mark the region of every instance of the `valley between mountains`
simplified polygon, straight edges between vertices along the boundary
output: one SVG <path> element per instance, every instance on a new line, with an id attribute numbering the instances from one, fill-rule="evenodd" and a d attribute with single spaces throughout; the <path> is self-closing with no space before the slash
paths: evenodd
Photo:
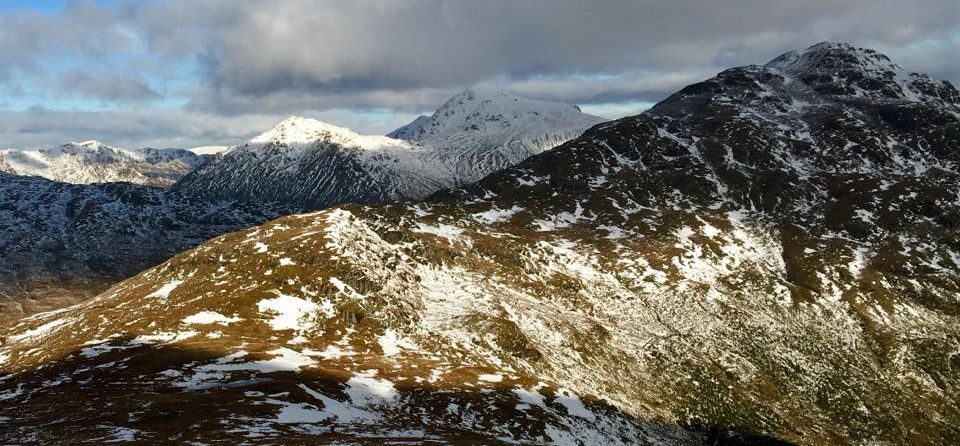
<path id="1" fill-rule="evenodd" d="M 164 260 L 73 306 L 11 320 L 0 327 L 0 441 L 69 444 L 106 442 L 404 444 L 952 444 L 960 441 L 960 93 L 949 83 L 905 70 L 877 51 L 826 42 L 761 65 L 734 68 L 679 91 L 641 115 L 598 124 L 571 106 L 533 104 L 511 115 L 513 98 L 466 93 L 388 137 L 362 137 L 334 126 L 297 119 L 212 159 L 167 190 L 125 184 L 76 186 L 8 175 L 2 181 L 47 193 L 43 206 L 10 207 L 27 199 L 5 187 L 2 215 L 25 219 L 38 210 L 86 221 L 40 228 L 18 246 L 27 254 L 42 240 L 57 248 L 38 255 L 37 271 L 83 280 L 99 246 L 71 245 L 118 233 L 105 223 L 149 208 L 169 218 L 123 222 L 132 231 L 107 263 L 144 259 Z M 173 233 L 180 236 L 137 252 L 135 243 Z M 73 249 L 87 254 L 73 264 L 53 265 Z M 92 204 L 88 211 L 73 210 L 83 199 Z"/>

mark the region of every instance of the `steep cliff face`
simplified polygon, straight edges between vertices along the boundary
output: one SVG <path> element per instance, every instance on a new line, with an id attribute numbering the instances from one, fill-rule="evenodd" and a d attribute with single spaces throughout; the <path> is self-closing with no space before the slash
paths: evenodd
<path id="1" fill-rule="evenodd" d="M 890 77 L 885 71 L 848 62 L 886 59 L 868 50 L 825 43 L 761 66 L 736 68 L 678 92 L 643 115 L 594 126 L 578 138 L 463 188 L 437 193 L 424 202 L 340 207 L 317 213 L 285 217 L 262 226 L 219 237 L 116 286 L 86 304 L 1 327 L 5 341 L 0 350 L 0 397 L 15 404 L 1 407 L 9 438 L 91 438 L 125 435 L 141 440 L 241 440 L 250 436 L 303 439 L 322 434 L 346 441 L 403 441 L 617 444 L 708 444 L 742 442 L 950 444 L 960 440 L 960 301 L 959 107 L 952 86 L 909 75 L 885 86 L 893 93 L 827 88 L 830 82 Z M 49 407 L 67 403 L 71 417 Z M 937 88 L 913 87 L 916 79 Z"/>

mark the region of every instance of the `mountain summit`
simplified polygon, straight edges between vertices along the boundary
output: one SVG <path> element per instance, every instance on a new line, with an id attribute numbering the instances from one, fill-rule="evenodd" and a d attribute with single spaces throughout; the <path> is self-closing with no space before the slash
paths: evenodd
<path id="1" fill-rule="evenodd" d="M 467 90 L 452 97 L 447 101 L 429 117 L 422 116 L 406 126 L 392 132 L 388 136 L 414 141 L 424 142 L 429 141 L 440 142 L 447 139 L 481 138 L 501 140 L 510 139 L 523 139 L 523 135 L 527 134 L 532 137 L 537 133 L 548 135 L 560 131 L 574 123 L 581 122 L 599 121 L 599 118 L 587 116 L 575 105 L 528 99 L 504 92 L 479 92 Z"/>
<path id="2" fill-rule="evenodd" d="M 389 138 L 380 136 L 368 136 L 360 135 L 346 128 L 333 125 L 314 119 L 292 116 L 287 118 L 268 131 L 251 139 L 248 143 L 234 148 L 234 150 L 255 148 L 259 146 L 285 146 L 308 145 L 323 142 L 347 147 L 370 148 L 376 148 L 388 145 L 396 145 L 395 141 Z"/>
<path id="3" fill-rule="evenodd" d="M 799 52 L 793 51 L 784 54 L 765 65 L 766 68 L 776 69 L 797 78 L 819 92 L 832 95 L 876 99 L 896 99 L 918 101 L 940 101 L 956 104 L 960 101 L 960 93 L 948 82 L 935 80 L 926 75 L 906 71 L 891 61 L 889 57 L 874 50 L 856 47 L 848 44 L 824 42 Z"/>

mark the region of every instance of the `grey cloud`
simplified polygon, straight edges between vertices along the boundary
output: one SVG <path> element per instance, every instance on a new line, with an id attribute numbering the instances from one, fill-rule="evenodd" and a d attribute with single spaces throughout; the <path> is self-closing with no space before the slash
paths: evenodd
<path id="1" fill-rule="evenodd" d="M 162 98 L 161 94 L 152 89 L 145 79 L 137 75 L 116 75 L 112 74 L 95 76 L 85 71 L 77 70 L 71 70 L 62 74 L 59 81 L 61 91 L 67 94 L 75 94 L 112 102 L 141 102 Z"/>
<path id="2" fill-rule="evenodd" d="M 67 3 L 62 13 L 51 15 L 32 12 L 3 14 L 3 25 L 0 30 L 0 70 L 7 74 L 14 70 L 24 71 L 30 73 L 47 69 L 44 59 L 51 56 L 80 55 L 87 57 L 108 57 L 119 52 L 128 51 L 139 46 L 137 36 L 119 19 L 117 11 L 106 9 L 91 1 L 73 1 Z"/>
<path id="3" fill-rule="evenodd" d="M 240 117 L 228 117 L 171 109 L 141 109 L 109 111 L 61 111 L 35 107 L 25 111 L 0 111 L 0 146 L 10 148 L 40 147 L 72 141 L 97 139 L 116 146 L 190 147 L 204 145 L 233 145 L 275 124 L 283 116 L 253 114 Z"/>
<path id="4" fill-rule="evenodd" d="M 615 76 L 607 76 L 596 78 L 586 78 L 573 76 L 548 78 L 531 78 L 506 82 L 487 82 L 479 84 L 478 88 L 493 90 L 504 90 L 522 96 L 547 100 L 577 103 L 609 103 L 627 101 L 659 101 L 665 93 L 678 90 L 689 84 L 700 81 L 713 75 L 713 70 L 700 70 L 654 73 L 628 73 Z"/>
<path id="5" fill-rule="evenodd" d="M 263 98 L 298 98 L 314 107 L 344 106 L 353 99 L 358 107 L 370 105 L 370 99 L 382 99 L 378 106 L 394 106 L 397 95 L 419 96 L 425 90 L 453 90 L 480 84 L 500 83 L 515 88 L 540 83 L 539 96 L 568 99 L 609 99 L 621 97 L 649 78 L 666 78 L 681 73 L 711 73 L 728 66 L 765 62 L 783 51 L 805 47 L 824 39 L 885 47 L 896 54 L 908 54 L 909 45 L 921 41 L 944 41 L 959 29 L 960 6 L 955 1 L 927 0 L 922 7 L 906 2 L 864 0 L 744 1 L 687 0 L 683 1 L 582 0 L 405 0 L 316 1 L 312 0 L 208 2 L 190 1 L 220 20 L 210 30 L 186 33 L 203 40 L 203 89 L 192 102 L 199 109 L 241 114 Z M 575 93 L 569 82 L 539 82 L 538 78 L 585 78 L 599 76 L 592 86 L 587 79 L 580 82 L 591 94 Z M 642 100 L 665 95 L 678 85 L 666 83 L 659 89 L 641 89 Z M 956 61 L 940 60 L 927 65 L 935 72 L 954 74 Z M 620 77 L 611 90 L 603 93 L 604 76 Z M 160 18 L 180 10 L 175 3 L 161 6 Z M 163 47 L 183 48 L 167 39 Z"/>

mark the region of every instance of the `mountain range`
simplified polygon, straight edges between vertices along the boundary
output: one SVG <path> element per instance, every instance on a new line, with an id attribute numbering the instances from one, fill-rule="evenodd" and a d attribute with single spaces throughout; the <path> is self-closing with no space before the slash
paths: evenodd
<path id="1" fill-rule="evenodd" d="M 361 136 L 347 129 L 306 118 L 292 117 L 248 142 L 225 150 L 221 147 L 205 147 L 189 150 L 116 149 L 94 141 L 64 145 L 50 150 L 0 152 L 0 160 L 8 160 L 7 169 L 0 163 L 0 249 L 6 254 L 0 257 L 0 320 L 61 308 L 94 296 L 111 285 L 211 237 L 261 223 L 278 216 L 344 202 L 375 203 L 396 199 L 422 198 L 438 190 L 474 180 L 576 136 L 599 118 L 581 113 L 576 106 L 524 99 L 503 93 L 476 93 L 467 91 L 450 99 L 428 119 L 431 135 L 417 134 L 408 141 L 382 136 Z"/>
<path id="2" fill-rule="evenodd" d="M 904 70 L 878 52 L 843 44 L 825 43 L 778 57 L 767 65 L 733 68 L 676 93 L 643 114 L 593 126 L 581 136 L 461 187 L 433 193 L 427 200 L 344 206 L 288 217 L 212 239 L 73 307 L 0 326 L 0 392 L 3 441 L 306 442 L 502 444 L 954 444 L 960 442 L 960 198 L 960 95 L 951 84 Z M 394 136 L 430 139 L 432 125 L 422 118 Z"/>

